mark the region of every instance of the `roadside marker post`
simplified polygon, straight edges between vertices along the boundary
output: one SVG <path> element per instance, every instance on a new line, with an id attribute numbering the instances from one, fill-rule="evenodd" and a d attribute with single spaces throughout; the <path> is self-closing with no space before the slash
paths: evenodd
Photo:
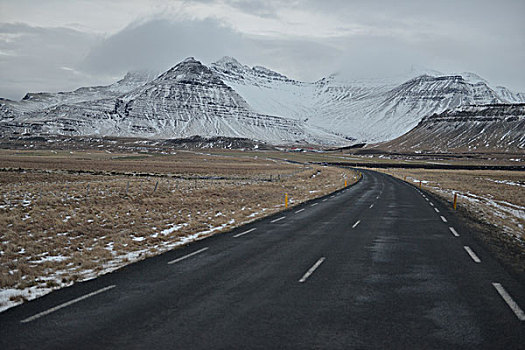
<path id="1" fill-rule="evenodd" d="M 285 208 L 288 208 L 288 195 L 289 194 L 285 193 Z"/>
<path id="2" fill-rule="evenodd" d="M 419 189 L 423 188 L 422 187 L 422 182 L 420 179 L 419 184 Z"/>
<path id="3" fill-rule="evenodd" d="M 345 178 L 345 184 L 344 186 L 346 189 L 347 185 L 347 180 Z"/>
<path id="4" fill-rule="evenodd" d="M 455 211 L 457 207 L 457 193 L 454 193 L 453 208 Z"/>

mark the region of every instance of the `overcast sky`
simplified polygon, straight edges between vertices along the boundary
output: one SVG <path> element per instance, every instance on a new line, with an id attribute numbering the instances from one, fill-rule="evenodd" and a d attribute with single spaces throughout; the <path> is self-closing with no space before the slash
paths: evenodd
<path id="1" fill-rule="evenodd" d="M 198 0 L 178 1 L 154 0 L 0 0 L 0 96 L 18 100 L 28 91 L 65 91 L 88 85 L 108 84 L 123 76 L 126 71 L 140 69 L 166 70 L 188 56 L 193 56 L 205 63 L 210 63 L 226 55 L 233 56 L 246 65 L 262 65 L 299 80 L 314 81 L 336 71 L 349 78 L 375 77 L 402 74 L 417 66 L 448 73 L 469 71 L 478 74 L 495 85 L 503 85 L 515 90 L 525 92 L 525 0 L 395 0 L 252 0 Z"/>

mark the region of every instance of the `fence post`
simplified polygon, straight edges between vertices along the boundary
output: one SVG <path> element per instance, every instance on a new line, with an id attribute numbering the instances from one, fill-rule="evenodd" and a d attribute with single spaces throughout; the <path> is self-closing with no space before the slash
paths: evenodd
<path id="1" fill-rule="evenodd" d="M 158 179 L 155 185 L 154 191 L 152 192 L 156 192 L 158 185 L 159 182 Z"/>

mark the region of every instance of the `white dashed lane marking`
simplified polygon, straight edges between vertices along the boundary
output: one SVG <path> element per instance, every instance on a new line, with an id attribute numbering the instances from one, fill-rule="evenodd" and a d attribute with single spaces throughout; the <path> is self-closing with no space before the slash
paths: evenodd
<path id="1" fill-rule="evenodd" d="M 474 262 L 479 263 L 482 261 L 479 258 L 469 246 L 464 246 L 464 248 L 469 255 L 472 259 Z"/>
<path id="2" fill-rule="evenodd" d="M 299 213 L 305 210 L 304 208 L 298 210 L 294 213 Z"/>
<path id="3" fill-rule="evenodd" d="M 269 222 L 274 223 L 280 221 L 286 218 L 285 216 L 278 218 L 271 221 Z"/>
<path id="4" fill-rule="evenodd" d="M 232 237 L 236 238 L 242 236 L 255 230 L 257 229 L 255 228 L 251 228 L 253 229 L 250 229 L 241 233 L 237 234 Z"/>
<path id="5" fill-rule="evenodd" d="M 449 229 L 451 232 L 455 237 L 459 237 L 459 235 L 456 230 L 452 227 L 449 227 Z"/>
<path id="6" fill-rule="evenodd" d="M 360 221 L 359 219 L 357 222 L 356 221 L 352 227 L 353 228 L 357 227 L 359 225 Z"/>
<path id="7" fill-rule="evenodd" d="M 66 307 L 91 297 L 107 291 L 116 287 L 115 285 L 111 285 L 106 287 L 69 301 L 39 313 L 20 321 L 21 323 L 25 323 L 30 322 L 39 318 L 47 315 Z"/>
<path id="8" fill-rule="evenodd" d="M 444 216 L 440 216 L 441 220 L 446 223 L 447 221 L 447 220 Z"/>
<path id="9" fill-rule="evenodd" d="M 500 295 L 511 309 L 520 321 L 525 321 L 525 314 L 524 312 L 519 306 L 512 298 L 500 283 L 492 283 L 492 284 Z"/>
<path id="10" fill-rule="evenodd" d="M 299 281 L 301 283 L 305 282 L 313 273 L 324 261 L 325 259 L 325 257 L 321 257 L 303 276 Z"/>
<path id="11" fill-rule="evenodd" d="M 440 212 L 439 209 L 435 208 L 433 209 L 437 212 L 435 213 L 439 213 Z"/>
<path id="12" fill-rule="evenodd" d="M 203 252 L 209 249 L 210 248 L 207 247 L 203 248 L 194 252 L 184 256 L 168 262 L 168 264 L 173 264 L 181 261 L 198 254 Z"/>
<path id="13" fill-rule="evenodd" d="M 313 203 L 311 206 L 313 207 L 314 206 L 318 205 L 318 203 Z"/>

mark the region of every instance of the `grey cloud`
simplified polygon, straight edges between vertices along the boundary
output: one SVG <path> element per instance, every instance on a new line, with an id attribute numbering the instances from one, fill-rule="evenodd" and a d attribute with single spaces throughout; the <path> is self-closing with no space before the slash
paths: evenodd
<path id="1" fill-rule="evenodd" d="M 128 70 L 146 69 L 166 70 L 188 56 L 193 56 L 206 63 L 210 63 L 224 56 L 232 56 L 249 65 L 263 65 L 297 79 L 312 80 L 320 78 L 322 74 L 329 73 L 341 52 L 335 47 L 311 40 L 301 39 L 269 39 L 265 37 L 244 35 L 214 20 L 173 22 L 165 19 L 155 19 L 144 23 L 129 27 L 103 41 L 92 50 L 79 68 L 92 74 L 122 74 Z"/>
<path id="2" fill-rule="evenodd" d="M 242 35 L 214 20 L 176 22 L 163 19 L 158 19 L 135 25 L 130 26 L 110 37 L 94 47 L 80 66 L 81 69 L 94 73 L 123 73 L 130 70 L 147 68 L 154 69 L 167 69 L 186 57 L 192 56 L 205 61 L 210 61 L 224 55 L 238 55 L 244 51 L 245 40 Z"/>
<path id="3" fill-rule="evenodd" d="M 106 38 L 62 28 L 37 28 L 24 25 L 12 25 L 0 24 L 0 96 L 11 97 L 35 90 L 64 90 L 94 83 L 99 84 L 106 83 L 130 70 L 147 68 L 158 70 L 168 69 L 186 57 L 194 56 L 207 64 L 225 55 L 233 56 L 248 65 L 263 65 L 296 79 L 312 81 L 337 71 L 351 77 L 394 75 L 408 70 L 413 64 L 445 72 L 473 71 L 494 83 L 525 92 L 525 71 L 521 70 L 525 57 L 525 22 L 520 18 L 525 11 L 525 2 L 506 0 L 495 2 L 485 0 L 445 1 L 400 1 L 336 0 L 272 1 L 220 0 L 224 3 L 250 14 L 280 18 L 280 9 L 284 7 L 299 9 L 303 12 L 325 15 L 339 27 L 334 36 L 320 39 L 306 36 L 299 38 L 276 32 L 271 37 L 243 34 L 217 19 L 197 20 L 166 19 L 166 15 L 135 23 Z M 198 0 L 203 4 L 218 2 L 213 0 Z M 286 13 L 293 17 L 293 10 Z"/>
<path id="4" fill-rule="evenodd" d="M 242 11 L 250 14 L 268 18 L 273 18 L 277 17 L 277 7 L 273 2 L 269 1 L 264 1 L 242 0 L 232 0 L 227 2 L 229 5 Z"/>
<path id="5" fill-rule="evenodd" d="M 19 100 L 28 91 L 50 91 L 72 89 L 87 81 L 86 77 L 69 69 L 79 62 L 98 39 L 96 36 L 65 28 L 47 28 L 33 27 L 22 24 L 0 24 L 0 96 Z"/>

